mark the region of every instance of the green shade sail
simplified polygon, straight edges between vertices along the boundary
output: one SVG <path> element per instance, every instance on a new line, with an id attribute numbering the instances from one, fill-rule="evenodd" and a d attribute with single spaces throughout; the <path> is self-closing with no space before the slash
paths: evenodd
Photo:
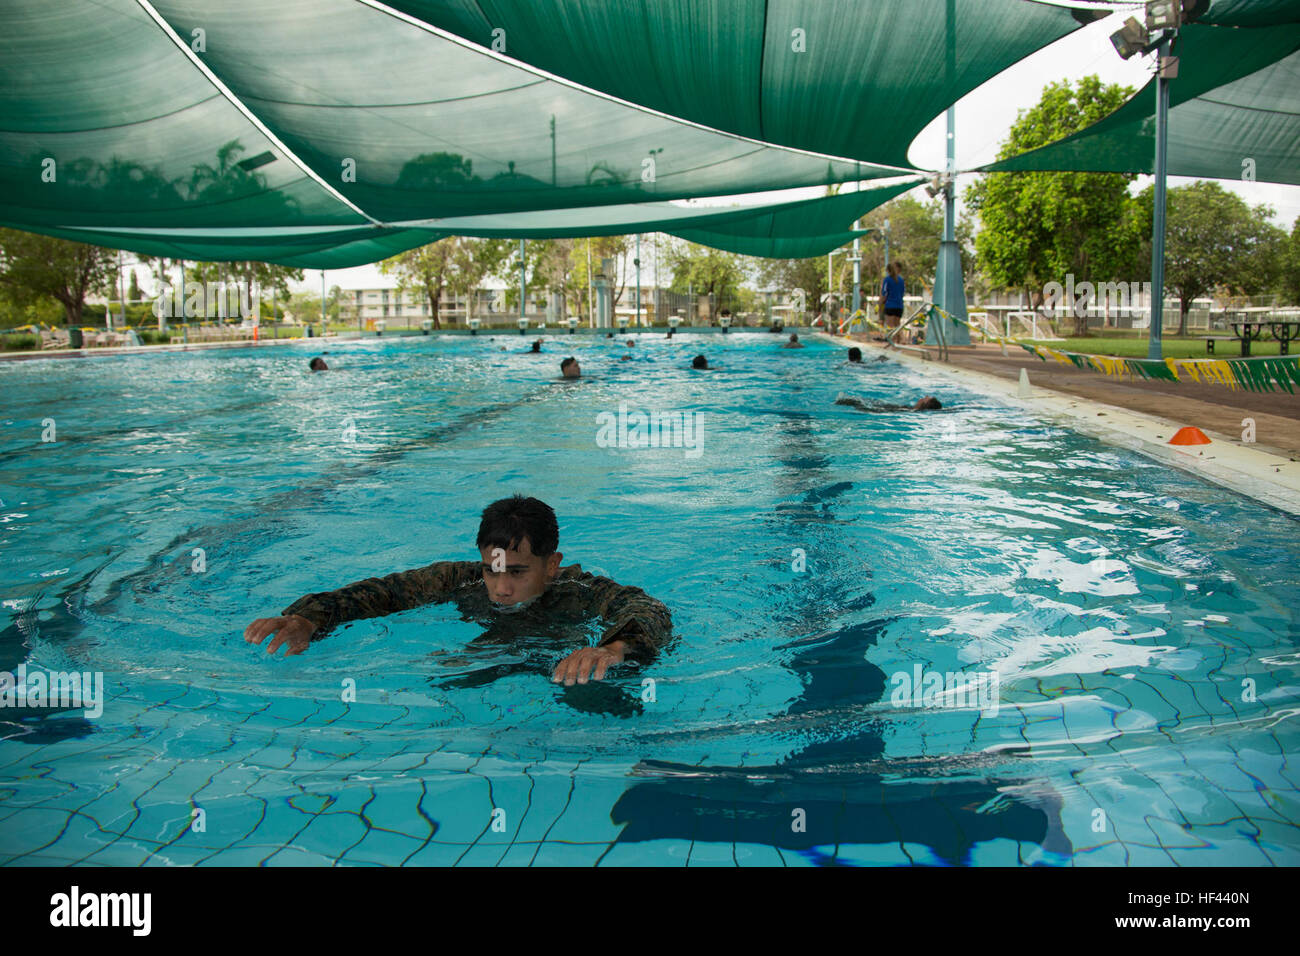
<path id="1" fill-rule="evenodd" d="M 826 253 L 853 239 L 852 223 L 885 202 L 917 186 L 916 178 L 904 182 L 840 195 L 745 207 L 683 206 L 665 203 L 495 214 L 403 222 L 384 226 L 322 226 L 243 228 L 120 229 L 41 227 L 38 231 L 67 239 L 173 258 L 213 261 L 251 259 L 305 268 L 341 268 L 369 263 L 451 235 L 508 238 L 569 238 L 662 231 L 730 252 L 797 259 Z"/>
<path id="2" fill-rule="evenodd" d="M 1205 24 L 1254 27 L 1291 23 L 1300 23 L 1300 0 L 1212 0 L 1207 12 L 1198 18 L 1197 22 Z"/>
<path id="3" fill-rule="evenodd" d="M 13 0 L 0 44 L 0 219 L 20 226 L 136 228 L 384 225 L 414 219 L 617 204 L 739 193 L 896 176 L 899 170 L 771 146 L 647 111 L 543 75 L 384 8 L 356 0 L 230 0 L 219 5 L 193 0 L 65 0 L 58 4 Z"/>
<path id="4" fill-rule="evenodd" d="M 908 147 L 927 124 L 958 99 L 1019 60 L 1073 31 L 1093 15 L 1028 0 L 619 0 L 392 0 L 391 6 L 478 44 L 594 89 L 708 126 L 781 145 L 906 168 Z"/>
<path id="5" fill-rule="evenodd" d="M 1278 22 L 1266 27 L 1226 27 L 1193 23 L 1182 28 L 1176 50 L 1180 61 L 1179 75 L 1170 85 L 1168 175 L 1241 180 L 1246 173 L 1259 181 L 1300 184 L 1300 22 Z M 1156 95 L 1154 80 L 1109 117 L 1058 142 L 980 168 L 984 172 L 1039 170 L 1153 173 Z M 1242 0 L 1234 16 L 1245 17 L 1248 5 L 1262 7 L 1252 12 L 1258 20 L 1267 5 L 1277 17 L 1281 3 L 1248 4 Z"/>

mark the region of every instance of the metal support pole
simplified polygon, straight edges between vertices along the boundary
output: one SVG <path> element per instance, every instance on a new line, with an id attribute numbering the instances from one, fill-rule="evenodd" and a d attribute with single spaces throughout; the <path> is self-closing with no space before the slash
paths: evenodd
<path id="1" fill-rule="evenodd" d="M 117 259 L 119 294 L 121 298 L 121 317 L 123 330 L 128 327 L 126 311 L 125 287 L 122 274 L 122 267 L 121 250 L 117 250 Z"/>
<path id="2" fill-rule="evenodd" d="M 1164 296 L 1167 158 L 1167 136 L 1169 101 L 1170 93 L 1168 79 L 1164 77 L 1159 62 L 1169 55 L 1172 46 L 1167 34 L 1160 44 L 1157 71 L 1157 125 L 1153 214 L 1152 273 L 1152 296 L 1149 332 L 1148 359 L 1162 360 L 1162 341 Z"/>
<path id="3" fill-rule="evenodd" d="M 640 245 L 641 237 L 638 233 L 636 236 L 636 252 L 634 262 L 636 274 L 636 288 L 634 304 L 635 310 L 635 325 L 639 327 L 641 319 L 641 274 Z"/>
<path id="4" fill-rule="evenodd" d="M 525 268 L 526 258 L 526 240 L 521 238 L 520 241 L 520 318 L 526 318 L 526 273 Z"/>
<path id="5" fill-rule="evenodd" d="M 857 313 L 861 307 L 861 289 L 860 285 L 861 275 L 860 269 L 861 263 L 860 238 L 855 237 L 853 244 L 853 312 Z M 858 229 L 858 222 L 854 221 L 854 230 Z"/>
<path id="6" fill-rule="evenodd" d="M 321 310 L 321 333 L 323 338 L 326 330 L 326 277 L 325 270 L 321 269 L 321 276 L 322 301 Z"/>

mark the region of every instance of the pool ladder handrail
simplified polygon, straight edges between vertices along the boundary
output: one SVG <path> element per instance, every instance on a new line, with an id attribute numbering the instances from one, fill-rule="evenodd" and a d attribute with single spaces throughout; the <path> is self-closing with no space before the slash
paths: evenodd
<path id="1" fill-rule="evenodd" d="M 885 339 L 887 347 L 898 348 L 905 350 L 915 349 L 924 353 L 927 349 L 919 349 L 915 346 L 906 346 L 896 343 L 893 339 L 897 334 L 915 324 L 925 326 L 924 318 L 928 316 L 933 304 L 924 300 L 899 326 L 889 331 Z M 936 321 L 928 327 L 933 328 L 940 357 L 944 361 L 948 361 L 948 348 L 944 335 L 941 322 Z"/>

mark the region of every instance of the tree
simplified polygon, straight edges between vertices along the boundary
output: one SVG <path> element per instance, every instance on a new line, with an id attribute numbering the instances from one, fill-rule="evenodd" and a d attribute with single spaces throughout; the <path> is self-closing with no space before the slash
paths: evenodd
<path id="1" fill-rule="evenodd" d="M 860 227 L 881 230 L 861 240 L 864 301 L 874 301 L 885 272 L 884 243 L 884 222 L 890 221 L 890 259 L 903 263 L 903 275 L 915 292 L 917 285 L 933 289 L 940 245 L 943 233 L 943 204 L 936 199 L 924 203 L 909 195 L 903 195 L 868 213 L 861 221 Z"/>
<path id="2" fill-rule="evenodd" d="M 1300 217 L 1297 217 L 1290 235 L 1281 284 L 1282 290 L 1290 304 L 1300 304 Z"/>
<path id="3" fill-rule="evenodd" d="M 986 174 L 964 194 L 968 205 L 978 214 L 982 227 L 975 240 L 978 268 L 996 285 L 1006 287 L 1025 286 L 1035 307 L 1042 302 L 1044 285 L 1051 280 L 1064 283 L 1070 273 L 1076 282 L 1115 282 L 1136 263 L 1139 240 L 1134 232 L 1126 228 L 1127 186 L 1136 176 L 1118 173 L 1027 172 Z M 1068 80 L 1046 86 L 1037 105 L 1021 113 L 998 153 L 999 160 L 1051 143 L 1088 126 L 1116 110 L 1133 91 L 1130 87 L 1106 86 L 1095 76 L 1086 76 L 1073 88 Z M 1075 316 L 1075 334 L 1086 334 L 1086 316 Z M 1065 304 L 1073 312 L 1073 302 Z"/>
<path id="4" fill-rule="evenodd" d="M 574 292 L 581 297 L 585 304 L 584 312 L 589 316 L 594 314 L 591 297 L 588 293 L 589 282 L 592 277 L 588 272 L 589 257 L 592 274 L 599 274 L 603 259 L 612 259 L 618 264 L 623 261 L 633 246 L 634 237 L 624 235 L 586 238 L 575 241 L 571 256 L 570 285 Z M 616 266 L 613 275 L 608 277 L 613 283 L 611 290 L 613 303 L 620 301 L 626 286 L 626 271 Z"/>
<path id="5" fill-rule="evenodd" d="M 710 319 L 712 323 L 715 306 L 722 300 L 735 298 L 748 270 L 744 257 L 687 241 L 675 241 L 668 244 L 665 260 L 673 276 L 671 291 L 684 294 L 692 289 L 694 293 L 713 295 L 710 304 Z"/>
<path id="6" fill-rule="evenodd" d="M 272 290 L 277 300 L 291 298 L 290 282 L 302 282 L 304 275 L 303 269 L 255 261 L 232 261 L 228 262 L 192 262 L 187 264 L 185 271 L 186 282 L 197 282 L 206 287 L 206 283 L 220 283 L 219 287 L 228 291 L 228 286 L 233 285 L 240 302 L 248 303 L 256 312 L 259 304 L 251 302 L 255 285 L 259 298 Z M 228 317 L 238 313 L 238 305 L 228 300 L 226 310 Z M 208 303 L 205 296 L 206 313 L 220 314 L 216 303 Z M 319 295 L 314 298 L 319 315 Z M 180 260 L 170 260 L 174 264 Z"/>
<path id="7" fill-rule="evenodd" d="M 816 310 L 829 290 L 827 286 L 827 264 L 825 256 L 801 259 L 779 259 L 771 258 L 759 260 L 756 269 L 756 278 L 761 288 L 768 288 L 788 296 L 794 295 L 796 290 L 802 290 L 805 310 Z M 842 258 L 837 254 L 832 260 Z"/>
<path id="8" fill-rule="evenodd" d="M 0 229 L 0 294 L 19 309 L 25 310 L 43 298 L 54 299 L 63 307 L 65 320 L 69 326 L 81 326 L 86 296 L 107 291 L 115 277 L 116 251 L 108 249 L 11 229 Z"/>
<path id="9" fill-rule="evenodd" d="M 402 253 L 381 262 L 380 272 L 396 275 L 399 281 L 398 287 L 400 291 L 418 290 L 428 302 L 433 327 L 440 329 L 440 299 L 444 290 L 458 294 L 471 294 L 485 277 L 499 271 L 507 261 L 513 241 L 503 239 L 481 239 L 453 236 Z"/>
<path id="10" fill-rule="evenodd" d="M 1186 334 L 1187 315 L 1192 301 L 1221 287 L 1238 294 L 1257 294 L 1276 287 L 1285 272 L 1288 237 L 1284 231 L 1270 222 L 1274 210 L 1265 204 L 1250 208 L 1239 196 L 1208 180 L 1168 190 L 1166 207 L 1165 288 L 1180 299 L 1179 335 Z M 1149 236 L 1153 202 L 1153 187 L 1146 188 L 1137 200 Z"/>

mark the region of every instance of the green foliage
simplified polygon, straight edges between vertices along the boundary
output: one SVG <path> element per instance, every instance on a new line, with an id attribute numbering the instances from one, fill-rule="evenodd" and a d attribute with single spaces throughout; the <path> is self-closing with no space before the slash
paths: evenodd
<path id="1" fill-rule="evenodd" d="M 663 260 L 673 277 L 669 290 L 679 293 L 693 292 L 698 295 L 713 295 L 715 305 L 725 300 L 735 300 L 741 286 L 749 271 L 746 257 L 681 240 L 669 243 Z"/>
<path id="2" fill-rule="evenodd" d="M 1291 232 L 1284 255 L 1283 273 L 1279 281 L 1280 291 L 1290 304 L 1300 304 L 1300 217 L 1297 217 Z"/>
<path id="3" fill-rule="evenodd" d="M 827 291 L 827 261 L 825 256 L 805 259 L 760 259 L 757 265 L 757 280 L 761 288 L 768 289 L 790 296 L 794 295 L 796 290 L 803 290 L 806 309 L 815 314 Z M 835 259 L 841 259 L 838 252 L 832 259 L 832 268 Z"/>
<path id="4" fill-rule="evenodd" d="M 1165 289 L 1180 298 L 1180 333 L 1185 332 L 1187 315 L 1192 300 L 1221 289 L 1232 294 L 1252 295 L 1267 292 L 1284 282 L 1289 239 L 1284 231 L 1270 222 L 1274 210 L 1264 204 L 1251 208 L 1238 195 L 1211 181 L 1200 181 L 1168 190 L 1166 205 L 1165 263 Z M 1150 186 L 1137 197 L 1134 204 L 1143 211 L 1137 221 L 1150 233 L 1154 189 Z"/>
<path id="5" fill-rule="evenodd" d="M 1031 295 L 1041 295 L 1042 286 L 1051 281 L 1064 282 L 1068 273 L 1078 282 L 1122 281 L 1139 266 L 1140 239 L 1130 212 L 1127 186 L 1135 176 L 1115 173 L 1033 172 L 990 174 L 980 178 L 966 193 L 967 204 L 978 214 L 983 228 L 975 239 L 978 267 L 997 287 L 1029 286 Z M 1132 94 L 1131 88 L 1105 85 L 1095 76 L 1087 76 L 1072 87 L 1069 81 L 1046 86 L 1038 105 L 1021 112 L 997 155 L 1000 160 L 1051 143 L 1094 123 L 1114 111 Z"/>
<path id="6" fill-rule="evenodd" d="M 61 239 L 10 229 L 0 229 L 0 297 L 18 310 L 26 310 L 44 300 L 56 300 L 63 308 L 65 322 L 72 325 L 82 325 L 82 313 L 87 295 L 107 291 L 116 270 L 116 255 L 114 251 Z"/>
<path id="7" fill-rule="evenodd" d="M 937 199 L 924 202 L 905 194 L 872 211 L 860 221 L 862 227 L 882 230 L 880 234 L 864 238 L 861 243 L 863 259 L 862 265 L 863 287 L 874 302 L 885 273 L 884 242 L 883 229 L 886 219 L 890 224 L 890 259 L 901 263 L 908 293 L 919 292 L 921 287 L 933 288 L 939 249 L 943 234 L 943 203 Z"/>
<path id="8" fill-rule="evenodd" d="M 517 249 L 517 241 L 504 239 L 480 239 L 465 237 L 449 237 L 402 253 L 380 262 L 380 272 L 397 276 L 399 291 L 419 291 L 429 304 L 429 312 L 434 328 L 441 328 L 440 313 L 440 298 L 444 289 L 455 294 L 466 294 L 478 287 L 486 276 L 502 273 L 508 267 L 512 251 Z"/>

